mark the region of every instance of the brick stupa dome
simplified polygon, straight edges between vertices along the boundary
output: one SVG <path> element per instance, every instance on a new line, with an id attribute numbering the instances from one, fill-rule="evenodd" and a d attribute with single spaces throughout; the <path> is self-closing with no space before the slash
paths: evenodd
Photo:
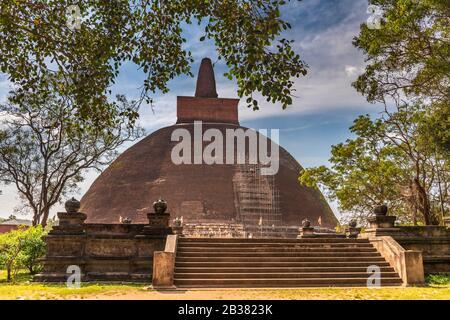
<path id="1" fill-rule="evenodd" d="M 303 219 L 308 218 L 315 225 L 320 217 L 323 226 L 334 227 L 337 221 L 331 209 L 319 191 L 298 185 L 298 176 L 302 166 L 281 146 L 279 152 L 280 160 L 278 174 L 271 176 L 263 176 L 259 174 L 260 167 L 256 165 L 206 164 L 174 164 L 171 158 L 172 149 L 178 142 L 171 141 L 172 132 L 179 128 L 185 128 L 194 136 L 194 121 L 202 121 L 203 132 L 211 127 L 220 130 L 224 136 L 227 129 L 245 128 L 239 125 L 237 108 L 239 99 L 217 98 L 213 68 L 208 58 L 202 60 L 197 83 L 195 97 L 177 97 L 177 123 L 154 132 L 121 154 L 95 181 L 81 200 L 82 212 L 87 214 L 89 223 L 118 223 L 120 216 L 132 218 L 133 223 L 147 223 L 146 213 L 150 211 L 152 203 L 160 197 L 167 201 L 171 218 L 183 216 L 184 221 L 192 223 L 217 222 L 236 222 L 253 225 L 262 224 L 267 226 L 300 225 Z"/>

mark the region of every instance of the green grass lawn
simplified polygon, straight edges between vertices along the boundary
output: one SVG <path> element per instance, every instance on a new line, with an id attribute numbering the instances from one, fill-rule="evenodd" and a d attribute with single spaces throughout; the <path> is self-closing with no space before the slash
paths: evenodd
<path id="1" fill-rule="evenodd" d="M 294 289 L 221 289 L 207 290 L 161 291 L 149 290 L 144 284 L 84 284 L 78 289 L 71 289 L 62 284 L 45 284 L 31 282 L 31 276 L 25 271 L 19 273 L 13 283 L 6 283 L 6 272 L 0 270 L 0 299 L 202 299 L 206 300 L 219 299 L 231 299 L 235 300 L 256 299 L 347 299 L 351 300 L 370 299 L 420 299 L 428 300 L 433 299 L 450 300 L 450 276 L 427 276 L 427 287 L 390 288 L 371 289 L 365 288 L 316 288 Z"/>
<path id="2" fill-rule="evenodd" d="M 32 282 L 32 277 L 27 271 L 20 271 L 15 278 L 13 282 L 9 283 L 6 280 L 6 271 L 0 269 L 0 299 L 51 299 L 84 298 L 93 298 L 98 294 L 102 293 L 103 294 L 126 293 L 129 291 L 148 292 L 142 284 L 85 284 L 80 287 L 82 288 L 69 288 L 64 284 L 47 284 Z"/>

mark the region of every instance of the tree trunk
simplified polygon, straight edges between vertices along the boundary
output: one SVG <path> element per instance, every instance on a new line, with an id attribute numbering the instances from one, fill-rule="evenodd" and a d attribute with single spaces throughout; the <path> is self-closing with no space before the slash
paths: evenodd
<path id="1" fill-rule="evenodd" d="M 40 216 L 38 211 L 34 207 L 33 212 L 33 216 L 32 225 L 35 226 L 39 225 L 39 220 Z"/>
<path id="2" fill-rule="evenodd" d="M 437 169 L 438 185 L 440 204 L 441 215 L 442 219 L 441 224 L 445 226 L 444 220 L 445 214 L 445 209 L 444 204 L 443 193 L 441 183 L 440 170 L 438 165 Z"/>
<path id="3" fill-rule="evenodd" d="M 424 218 L 424 221 L 425 225 L 430 225 L 434 224 L 434 220 L 431 215 L 430 205 L 429 202 L 428 195 L 426 191 L 422 185 L 420 183 L 418 178 L 414 178 L 414 188 L 416 195 L 417 203 L 419 211 L 421 212 Z"/>
<path id="4" fill-rule="evenodd" d="M 46 227 L 49 214 L 49 208 L 47 206 L 43 209 L 42 216 L 41 223 L 40 223 L 43 228 L 45 228 Z"/>
<path id="5" fill-rule="evenodd" d="M 7 266 L 7 282 L 10 282 L 11 280 L 11 267 L 9 266 Z"/>

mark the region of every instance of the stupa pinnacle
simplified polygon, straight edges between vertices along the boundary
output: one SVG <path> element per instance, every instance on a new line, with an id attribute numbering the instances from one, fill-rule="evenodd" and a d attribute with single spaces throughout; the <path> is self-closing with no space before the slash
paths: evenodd
<path id="1" fill-rule="evenodd" d="M 191 123 L 195 121 L 202 121 L 205 123 L 229 123 L 239 125 L 238 114 L 238 107 L 239 99 L 222 98 L 218 98 L 213 67 L 210 58 L 203 58 L 199 69 L 197 82 L 194 96 L 177 96 L 177 123 Z"/>
<path id="2" fill-rule="evenodd" d="M 208 58 L 203 58 L 199 69 L 196 87 L 195 97 L 212 98 L 217 98 L 218 96 L 216 89 L 216 84 L 215 79 L 214 72 L 211 60 Z"/>
<path id="3" fill-rule="evenodd" d="M 315 222 L 320 216 L 323 226 L 334 227 L 337 221 L 330 208 L 319 191 L 299 185 L 297 178 L 302 169 L 298 162 L 284 149 L 280 147 L 279 171 L 274 176 L 263 176 L 259 174 L 259 168 L 254 165 L 226 164 L 174 164 L 172 157 L 173 148 L 179 143 L 171 138 L 174 130 L 183 129 L 193 138 L 195 134 L 195 122 L 201 121 L 203 133 L 210 129 L 219 130 L 224 138 L 228 130 L 248 130 L 239 124 L 238 111 L 239 99 L 218 97 L 211 59 L 206 58 L 201 61 L 195 96 L 177 96 L 177 124 L 157 130 L 121 154 L 96 180 L 81 200 L 81 211 L 88 215 L 87 223 L 117 223 L 120 216 L 127 216 L 135 223 L 148 223 L 146 213 L 153 202 L 161 196 L 167 202 L 172 218 L 183 216 L 185 222 L 197 225 L 237 223 L 246 227 L 260 229 L 259 221 L 270 227 L 298 226 L 305 217 Z M 245 159 L 249 158 L 249 148 L 245 148 Z M 234 154 L 239 152 L 235 147 Z"/>

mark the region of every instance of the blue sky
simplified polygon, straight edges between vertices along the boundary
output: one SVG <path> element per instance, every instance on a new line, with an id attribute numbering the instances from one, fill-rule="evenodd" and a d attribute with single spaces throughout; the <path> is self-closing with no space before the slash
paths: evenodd
<path id="1" fill-rule="evenodd" d="M 360 24 L 365 22 L 368 17 L 366 0 L 305 0 L 289 2 L 282 10 L 282 17 L 291 23 L 292 29 L 282 35 L 295 40 L 294 47 L 309 66 L 308 76 L 295 80 L 296 95 L 290 108 L 283 111 L 279 105 L 270 104 L 261 99 L 261 110 L 255 111 L 245 108 L 244 98 L 239 107 L 240 119 L 243 126 L 254 128 L 280 129 L 280 144 L 285 148 L 305 167 L 327 164 L 330 153 L 330 146 L 343 141 L 351 136 L 348 129 L 354 119 L 361 114 L 375 115 L 381 111 L 380 107 L 369 103 L 350 86 L 364 66 L 364 55 L 352 46 L 352 38 L 358 34 Z M 143 106 L 140 112 L 140 123 L 148 134 L 162 127 L 176 123 L 176 95 L 193 95 L 195 88 L 195 78 L 183 76 L 169 82 L 170 92 L 164 95 L 156 94 L 154 113 L 149 106 Z M 201 26 L 185 26 L 184 32 L 188 40 L 186 47 L 191 50 L 195 61 L 192 66 L 192 71 L 196 75 L 202 57 L 210 57 L 215 63 L 217 55 L 212 41 L 198 41 L 203 34 Z M 125 93 L 129 98 L 137 97 L 144 78 L 143 74 L 130 62 L 123 66 L 118 80 L 113 88 L 115 93 Z M 223 76 L 226 68 L 220 61 L 215 64 L 218 97 L 236 98 L 237 85 Z M 5 217 L 13 213 L 15 207 L 20 203 L 13 186 L 1 187 L 4 193 L 0 197 L 0 216 Z M 98 174 L 88 171 L 76 197 L 80 198 L 87 190 Z M 6 76 L 0 74 L 0 102 L 5 100 L 9 84 Z M 338 213 L 336 204 L 332 204 L 333 210 Z M 62 207 L 55 207 L 55 212 Z"/>

